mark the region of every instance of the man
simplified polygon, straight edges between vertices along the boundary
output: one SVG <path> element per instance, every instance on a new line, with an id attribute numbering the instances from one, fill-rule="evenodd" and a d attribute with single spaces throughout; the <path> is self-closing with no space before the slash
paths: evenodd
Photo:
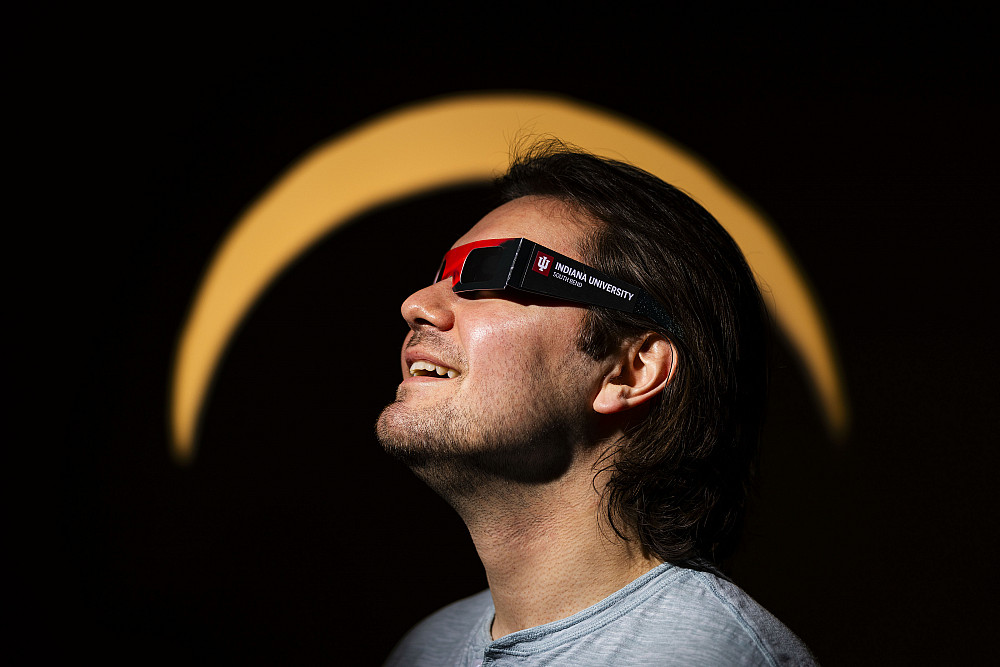
<path id="1" fill-rule="evenodd" d="M 790 631 L 717 571 L 716 564 L 730 553 L 738 532 L 759 436 L 766 384 L 765 316 L 758 288 L 737 246 L 710 214 L 681 192 L 644 171 L 549 142 L 517 158 L 499 184 L 505 201 L 453 244 L 434 283 L 410 296 L 401 307 L 410 329 L 402 348 L 403 383 L 377 422 L 379 440 L 456 509 L 468 527 L 487 574 L 489 590 L 445 608 L 412 629 L 389 658 L 388 665 L 634 665 L 813 664 L 808 650 Z"/>

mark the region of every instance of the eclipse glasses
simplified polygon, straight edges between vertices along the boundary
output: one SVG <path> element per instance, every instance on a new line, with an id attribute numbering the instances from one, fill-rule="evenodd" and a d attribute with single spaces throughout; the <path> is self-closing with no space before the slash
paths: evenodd
<path id="1" fill-rule="evenodd" d="M 553 251 L 525 238 L 478 240 L 447 251 L 433 283 L 450 278 L 456 293 L 480 290 L 496 290 L 515 289 L 562 300 L 609 308 L 645 317 L 662 326 L 672 335 L 677 336 L 678 330 L 672 317 L 648 292 L 627 282 L 606 275 L 591 267 Z"/>

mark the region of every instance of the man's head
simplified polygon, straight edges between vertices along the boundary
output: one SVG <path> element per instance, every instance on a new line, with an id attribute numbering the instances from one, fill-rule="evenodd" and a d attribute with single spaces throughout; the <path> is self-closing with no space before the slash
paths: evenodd
<path id="1" fill-rule="evenodd" d="M 741 518 L 758 438 L 766 385 L 764 309 L 753 277 L 734 241 L 706 211 L 680 191 L 637 168 L 545 143 L 520 156 L 498 184 L 507 203 L 485 218 L 454 245 L 485 239 L 523 237 L 648 291 L 671 316 L 672 328 L 643 317 L 606 308 L 575 305 L 509 290 L 499 294 L 457 295 L 446 280 L 414 294 L 402 307 L 412 331 L 404 347 L 404 367 L 423 358 L 458 371 L 455 384 L 431 378 L 403 382 L 396 402 L 380 417 L 379 432 L 385 444 L 419 468 L 432 460 L 474 458 L 481 469 L 515 471 L 527 482 L 552 479 L 573 460 L 575 448 L 600 446 L 607 514 L 618 534 L 638 540 L 646 552 L 664 560 L 689 563 L 726 557 Z"/>
<path id="2" fill-rule="evenodd" d="M 404 342 L 402 356 L 403 381 L 397 392 L 397 400 L 381 414 L 377 432 L 388 450 L 413 467 L 416 472 L 450 500 L 495 487 L 546 482 L 560 477 L 571 463 L 576 445 L 589 439 L 596 425 L 589 409 L 591 387 L 600 380 L 601 366 L 575 344 L 586 310 L 583 306 L 511 291 L 454 293 L 451 279 L 441 280 L 413 294 L 402 304 L 402 314 L 411 329 Z M 522 197 L 496 208 L 455 242 L 455 246 L 488 239 L 528 236 L 559 253 L 580 259 L 576 248 L 586 226 L 574 220 L 559 202 L 550 198 Z"/>

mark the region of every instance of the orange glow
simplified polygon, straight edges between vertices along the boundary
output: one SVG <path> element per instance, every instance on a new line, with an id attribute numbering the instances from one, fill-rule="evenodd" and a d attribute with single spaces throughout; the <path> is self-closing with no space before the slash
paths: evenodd
<path id="1" fill-rule="evenodd" d="M 473 94 L 420 103 L 388 113 L 319 146 L 278 179 L 239 219 L 216 253 L 197 292 L 180 338 L 173 376 L 171 417 L 175 459 L 188 462 L 194 455 L 197 426 L 207 389 L 223 351 L 243 317 L 266 287 L 287 265 L 330 231 L 377 205 L 453 184 L 489 180 L 506 169 L 512 138 L 526 134 L 552 135 L 593 153 L 630 162 L 684 190 L 709 210 L 737 241 L 755 272 L 771 311 L 806 366 L 832 432 L 845 432 L 849 412 L 830 337 L 800 269 L 763 215 L 726 185 L 708 167 L 664 137 L 613 114 L 558 97 L 532 94 Z"/>

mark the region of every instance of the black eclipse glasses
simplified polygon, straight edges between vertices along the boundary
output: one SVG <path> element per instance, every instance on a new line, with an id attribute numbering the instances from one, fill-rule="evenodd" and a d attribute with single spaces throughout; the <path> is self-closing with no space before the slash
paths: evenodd
<path id="1" fill-rule="evenodd" d="M 673 336 L 678 336 L 679 332 L 672 317 L 648 292 L 627 282 L 606 275 L 591 267 L 553 251 L 525 238 L 478 240 L 447 251 L 433 283 L 451 278 L 454 292 L 459 293 L 470 291 L 515 289 L 563 300 L 609 308 L 642 316 L 662 326 Z"/>

